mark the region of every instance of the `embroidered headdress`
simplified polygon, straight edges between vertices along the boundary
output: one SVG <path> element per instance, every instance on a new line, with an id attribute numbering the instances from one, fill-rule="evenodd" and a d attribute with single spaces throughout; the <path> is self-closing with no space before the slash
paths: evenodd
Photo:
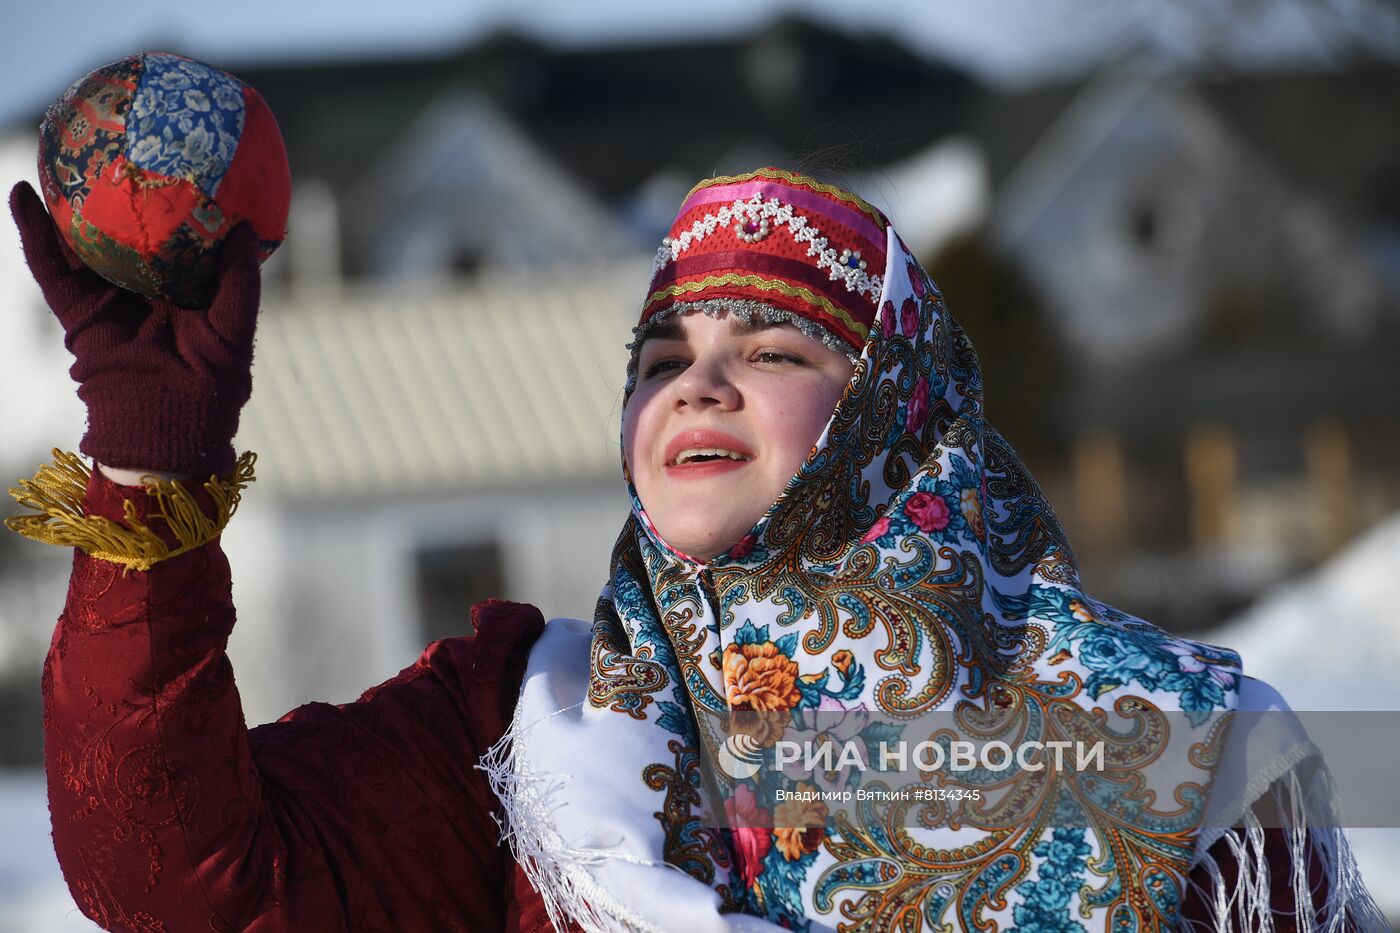
<path id="1" fill-rule="evenodd" d="M 713 314 L 721 310 L 746 320 L 755 313 L 765 320 L 783 320 L 855 360 L 865 345 L 883 287 L 887 220 L 881 212 L 853 194 L 798 174 L 771 167 L 741 175 L 716 177 L 699 183 L 689 193 L 655 257 L 649 287 L 634 335 L 628 385 L 634 382 L 637 350 L 652 326 L 676 312 L 700 310 Z"/>

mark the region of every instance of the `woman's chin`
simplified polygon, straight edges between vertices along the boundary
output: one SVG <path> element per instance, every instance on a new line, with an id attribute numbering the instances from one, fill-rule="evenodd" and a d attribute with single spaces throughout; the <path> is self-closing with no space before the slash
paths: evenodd
<path id="1" fill-rule="evenodd" d="M 748 523 L 738 533 L 711 536 L 679 534 L 676 538 L 668 537 L 659 525 L 657 531 L 670 547 L 688 557 L 701 562 L 709 562 L 729 552 L 751 529 L 753 523 Z"/>
<path id="2" fill-rule="evenodd" d="M 725 553 L 732 545 L 723 547 L 712 544 L 702 544 L 690 545 L 670 543 L 673 549 L 698 562 L 709 562 Z"/>

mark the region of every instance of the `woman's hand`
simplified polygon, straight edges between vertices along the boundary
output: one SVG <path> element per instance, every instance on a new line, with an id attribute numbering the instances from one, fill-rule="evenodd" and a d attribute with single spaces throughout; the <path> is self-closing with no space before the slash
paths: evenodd
<path id="1" fill-rule="evenodd" d="M 235 459 L 232 443 L 242 406 L 250 396 L 253 341 L 260 296 L 260 275 L 257 238 L 248 223 L 239 224 L 225 238 L 218 260 L 216 293 L 208 310 L 191 310 L 144 297 L 111 284 L 85 266 L 61 236 L 33 187 L 20 181 L 11 191 L 10 204 L 30 270 L 66 334 L 65 344 L 76 359 L 69 371 L 88 410 L 88 430 L 79 447 L 108 473 L 210 476 L 231 473 Z"/>
<path id="2" fill-rule="evenodd" d="M 183 480 L 192 478 L 184 474 L 148 469 L 125 469 L 110 467 L 100 463 L 95 463 L 95 467 L 105 476 L 114 483 L 119 485 L 136 486 L 144 485 L 147 477 L 159 480 Z"/>

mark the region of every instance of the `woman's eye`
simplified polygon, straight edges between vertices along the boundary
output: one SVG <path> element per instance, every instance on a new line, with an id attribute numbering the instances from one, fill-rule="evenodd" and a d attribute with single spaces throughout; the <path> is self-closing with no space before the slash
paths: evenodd
<path id="1" fill-rule="evenodd" d="M 668 371 L 673 367 L 679 367 L 684 364 L 679 360 L 673 359 L 664 359 L 654 362 L 646 367 L 643 373 L 643 377 L 648 379 Z"/>
<path id="2" fill-rule="evenodd" d="M 754 361 L 765 363 L 788 363 L 800 365 L 806 363 L 803 359 L 792 354 L 774 350 L 763 350 L 754 355 Z"/>

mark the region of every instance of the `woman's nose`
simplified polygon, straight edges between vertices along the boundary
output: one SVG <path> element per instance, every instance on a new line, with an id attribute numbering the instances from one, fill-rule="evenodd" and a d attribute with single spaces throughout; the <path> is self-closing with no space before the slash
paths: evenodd
<path id="1" fill-rule="evenodd" d="M 689 406 L 699 408 L 717 406 L 723 409 L 731 409 L 738 406 L 739 390 L 721 362 L 717 361 L 695 360 L 673 382 L 675 407 Z"/>

